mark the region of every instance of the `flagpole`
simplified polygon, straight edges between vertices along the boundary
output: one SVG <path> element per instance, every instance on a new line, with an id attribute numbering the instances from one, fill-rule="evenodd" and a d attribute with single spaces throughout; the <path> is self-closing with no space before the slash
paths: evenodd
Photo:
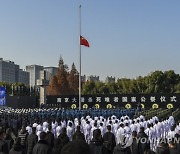
<path id="1" fill-rule="evenodd" d="M 79 7 L 79 29 L 80 27 L 79 31 L 80 35 L 79 36 L 79 110 L 81 110 L 81 45 L 80 41 L 82 40 L 80 40 L 81 34 L 81 4 Z"/>

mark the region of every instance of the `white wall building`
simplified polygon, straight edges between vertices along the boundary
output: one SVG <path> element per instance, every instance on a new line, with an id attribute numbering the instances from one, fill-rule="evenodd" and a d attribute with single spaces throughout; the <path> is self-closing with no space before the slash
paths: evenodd
<path id="1" fill-rule="evenodd" d="M 114 83 L 115 81 L 115 77 L 109 76 L 107 76 L 105 80 L 106 83 Z"/>
<path id="2" fill-rule="evenodd" d="M 87 81 L 92 81 L 97 82 L 101 81 L 99 79 L 99 76 L 95 76 L 91 75 L 92 76 L 87 76 Z"/>
<path id="3" fill-rule="evenodd" d="M 26 67 L 26 71 L 30 73 L 30 77 L 29 81 L 30 87 L 34 87 L 37 86 L 37 80 L 40 79 L 40 71 L 42 71 L 44 67 L 39 65 L 29 65 L 27 66 Z"/>

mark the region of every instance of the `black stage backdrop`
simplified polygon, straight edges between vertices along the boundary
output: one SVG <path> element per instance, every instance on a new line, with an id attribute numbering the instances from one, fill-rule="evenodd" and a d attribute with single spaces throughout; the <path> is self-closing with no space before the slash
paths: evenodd
<path id="1" fill-rule="evenodd" d="M 108 109 L 115 108 L 136 108 L 139 106 L 143 108 L 179 108 L 180 106 L 180 94 L 117 94 L 113 94 L 111 95 L 82 95 L 81 101 L 82 103 L 82 108 L 110 108 Z M 63 95 L 59 96 L 47 96 L 47 102 L 46 106 L 49 107 L 56 107 L 67 108 L 76 109 L 80 106 L 79 105 L 78 101 L 79 99 L 78 95 Z M 32 108 L 39 107 L 39 98 L 34 96 L 7 96 L 6 99 L 6 106 L 8 106 L 14 108 Z"/>
<path id="2" fill-rule="evenodd" d="M 180 100 L 180 94 L 112 94 L 110 95 L 82 95 L 81 101 L 82 103 L 82 108 L 110 108 L 121 108 L 119 107 L 128 108 L 138 108 L 136 107 L 140 106 L 143 108 L 179 108 L 180 106 L 179 104 Z M 79 96 L 77 95 L 62 95 L 60 96 L 47 96 L 47 106 L 50 107 L 55 107 L 70 108 L 74 109 L 78 108 L 78 104 Z"/>
<path id="3" fill-rule="evenodd" d="M 32 96 L 7 96 L 6 99 L 6 106 L 14 108 L 34 108 L 38 107 L 38 97 Z"/>

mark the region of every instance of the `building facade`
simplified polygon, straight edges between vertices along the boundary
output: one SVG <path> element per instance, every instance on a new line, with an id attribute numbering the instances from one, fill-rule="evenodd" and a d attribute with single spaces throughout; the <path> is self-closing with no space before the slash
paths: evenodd
<path id="1" fill-rule="evenodd" d="M 30 87 L 34 87 L 37 86 L 37 80 L 40 79 L 40 71 L 41 71 L 45 68 L 43 66 L 37 65 L 30 65 L 26 66 L 26 71 L 29 72 L 30 75 L 29 82 Z"/>
<path id="2" fill-rule="evenodd" d="M 92 76 L 87 76 L 87 81 L 99 82 L 100 80 L 99 81 L 99 76 L 95 76 L 91 75 Z"/>
<path id="3" fill-rule="evenodd" d="M 115 81 L 115 77 L 109 76 L 111 77 L 107 76 L 105 80 L 106 83 L 114 83 Z"/>
<path id="4" fill-rule="evenodd" d="M 21 83 L 23 83 L 27 86 L 29 86 L 30 77 L 30 73 L 22 70 L 20 68 L 19 72 L 18 81 Z"/>
<path id="5" fill-rule="evenodd" d="M 30 84 L 26 81 L 30 79 L 29 78 L 28 73 L 24 71 L 19 69 L 19 65 L 16 64 L 12 61 L 6 60 L 8 61 L 3 60 L 3 58 L 0 58 L 0 81 L 2 82 L 6 82 L 10 84 L 17 82 L 22 83 L 26 85 Z M 24 75 L 24 79 L 22 81 L 22 74 L 25 74 L 27 75 Z"/>
<path id="6" fill-rule="evenodd" d="M 44 71 L 46 72 L 46 80 L 50 80 L 51 77 L 56 75 L 57 74 L 58 68 L 56 67 L 44 67 Z"/>
<path id="7" fill-rule="evenodd" d="M 86 82 L 86 76 L 84 75 L 82 76 L 81 77 L 81 82 Z"/>

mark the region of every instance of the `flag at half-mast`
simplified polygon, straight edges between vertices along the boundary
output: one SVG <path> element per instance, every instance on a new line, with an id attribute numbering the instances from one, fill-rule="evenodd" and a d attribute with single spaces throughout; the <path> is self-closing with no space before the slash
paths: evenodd
<path id="1" fill-rule="evenodd" d="M 87 47 L 90 47 L 89 43 L 84 37 L 80 36 L 80 45 L 83 45 Z"/>

